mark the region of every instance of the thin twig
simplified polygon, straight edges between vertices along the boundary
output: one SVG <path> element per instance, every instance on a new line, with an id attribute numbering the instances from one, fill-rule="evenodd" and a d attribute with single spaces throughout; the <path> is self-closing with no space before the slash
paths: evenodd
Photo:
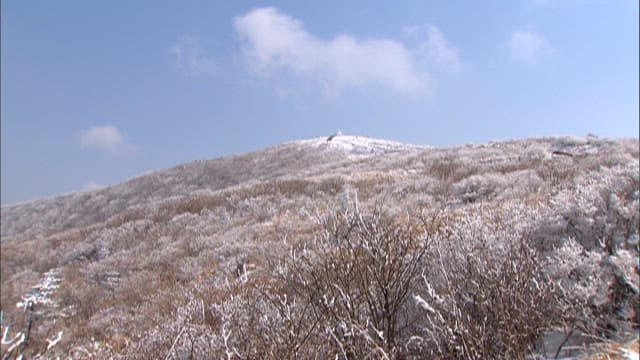
<path id="1" fill-rule="evenodd" d="M 554 359 L 558 359 L 558 357 L 567 341 L 568 341 L 573 334 L 575 329 L 573 328 L 572 327 L 569 333 L 568 333 L 559 346 L 555 354 Z"/>
<path id="2" fill-rule="evenodd" d="M 172 345 L 164 359 L 165 360 L 169 359 L 169 357 L 172 353 L 177 342 L 181 336 L 185 329 L 183 326 L 181 330 L 175 339 Z"/>

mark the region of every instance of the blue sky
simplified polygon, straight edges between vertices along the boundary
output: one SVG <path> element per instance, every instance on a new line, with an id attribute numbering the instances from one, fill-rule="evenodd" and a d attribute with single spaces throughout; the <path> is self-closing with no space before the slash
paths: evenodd
<path id="1" fill-rule="evenodd" d="M 292 140 L 327 135 L 336 132 L 440 146 L 528 137 L 595 134 L 607 137 L 638 137 L 638 1 L 519 0 L 511 1 L 293 1 L 29 1 L 7 0 L 1 2 L 1 202 L 5 204 L 121 182 L 140 173 L 185 162 L 245 152 Z"/>

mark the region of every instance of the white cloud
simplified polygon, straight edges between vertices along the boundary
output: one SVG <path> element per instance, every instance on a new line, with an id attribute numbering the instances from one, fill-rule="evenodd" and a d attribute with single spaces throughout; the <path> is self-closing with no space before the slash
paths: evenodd
<path id="1" fill-rule="evenodd" d="M 111 125 L 105 125 L 103 126 L 96 126 L 82 132 L 80 136 L 80 143 L 83 147 L 90 148 L 95 148 L 110 154 L 114 154 L 132 147 L 125 143 L 123 136 L 117 128 Z"/>
<path id="2" fill-rule="evenodd" d="M 539 62 L 544 55 L 552 51 L 552 48 L 548 41 L 540 34 L 530 31 L 521 31 L 519 32 L 514 32 L 511 36 L 508 45 L 513 59 L 533 64 Z"/>
<path id="3" fill-rule="evenodd" d="M 186 75 L 193 76 L 204 74 L 212 74 L 216 69 L 216 62 L 211 58 L 206 56 L 197 38 L 188 35 L 182 37 L 178 42 L 169 49 L 169 52 L 175 54 L 175 58 L 176 64 Z"/>
<path id="4" fill-rule="evenodd" d="M 399 93 L 415 93 L 426 89 L 428 74 L 418 69 L 413 54 L 400 42 L 388 39 L 359 39 L 343 33 L 330 40 L 323 40 L 306 31 L 302 22 L 271 7 L 255 9 L 233 20 L 235 29 L 244 45 L 244 54 L 255 71 L 266 75 L 284 71 L 298 78 L 310 79 L 318 82 L 329 92 L 335 94 L 348 87 L 356 87 L 371 83 L 375 83 L 388 87 Z"/>
<path id="5" fill-rule="evenodd" d="M 431 64 L 453 72 L 459 72 L 462 67 L 459 58 L 457 49 L 451 45 L 440 30 L 434 25 L 427 25 L 425 29 L 413 26 L 404 28 L 406 33 L 415 37 L 419 36 L 424 30 L 426 30 L 426 40 L 422 41 L 420 48 Z"/>

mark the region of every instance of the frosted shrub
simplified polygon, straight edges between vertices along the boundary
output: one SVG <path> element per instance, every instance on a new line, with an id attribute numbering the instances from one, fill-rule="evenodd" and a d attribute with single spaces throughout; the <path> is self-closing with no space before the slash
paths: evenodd
<path id="1" fill-rule="evenodd" d="M 542 204 L 535 205 L 507 201 L 502 207 L 474 206 L 462 211 L 443 212 L 434 210 L 423 213 L 419 222 L 400 216 L 390 217 L 377 207 L 370 213 L 360 212 L 356 206 L 333 212 L 321 220 L 314 236 L 295 242 L 286 258 L 279 260 L 271 279 L 253 279 L 233 286 L 225 299 L 211 306 L 218 351 L 231 357 L 304 358 L 320 354 L 325 358 L 425 358 L 503 359 L 520 358 L 540 352 L 540 340 L 548 333 L 557 329 L 586 329 L 593 313 L 580 311 L 596 295 L 589 279 L 596 274 L 589 262 L 599 259 L 583 256 L 581 246 L 569 239 L 556 255 L 565 262 L 553 267 L 558 258 L 551 258 L 536 250 L 528 236 L 548 215 L 549 208 Z M 579 270 L 586 272 L 578 281 L 566 280 Z"/>
<path id="2" fill-rule="evenodd" d="M 640 223 L 640 211 L 639 202 L 640 183 L 637 172 L 617 168 L 615 169 L 603 169 L 592 177 L 578 180 L 578 184 L 571 188 L 565 189 L 552 198 L 552 204 L 566 221 L 569 234 L 575 238 L 582 246 L 589 250 L 599 247 L 613 255 L 618 249 L 627 247 L 628 240 L 637 234 Z"/>
<path id="3" fill-rule="evenodd" d="M 560 287 L 545 274 L 543 261 L 538 252 L 529 243 L 524 233 L 510 227 L 502 228 L 500 217 L 493 217 L 484 215 L 484 221 L 490 224 L 474 224 L 474 217 L 468 218 L 464 215 L 453 227 L 449 219 L 445 228 L 441 229 L 435 243 L 435 256 L 428 264 L 423 275 L 424 287 L 413 295 L 417 307 L 421 312 L 421 325 L 408 346 L 411 352 L 419 356 L 471 359 L 506 359 L 521 358 L 536 351 L 536 341 L 546 332 L 556 327 L 560 327 L 572 320 L 573 310 L 570 303 L 566 302 Z"/>
<path id="4" fill-rule="evenodd" d="M 498 189 L 504 187 L 505 179 L 503 175 L 495 173 L 487 173 L 489 174 L 473 175 L 468 177 L 454 184 L 454 190 L 457 196 L 465 203 L 472 203 L 478 201 L 488 200 L 495 196 Z"/>
<path id="5" fill-rule="evenodd" d="M 421 225 L 407 221 L 395 221 L 378 207 L 369 215 L 362 214 L 355 208 L 349 208 L 342 212 L 334 212 L 324 219 L 321 232 L 310 242 L 301 243 L 298 249 L 292 250 L 286 282 L 292 287 L 296 295 L 311 306 L 314 314 L 325 328 L 324 335 L 338 353 L 363 358 L 375 353 L 391 356 L 400 352 L 402 341 L 413 320 L 406 317 L 406 310 L 428 249 L 428 243 Z"/>
<path id="6" fill-rule="evenodd" d="M 230 286 L 226 297 L 212 304 L 210 310 L 213 317 L 212 326 L 217 331 L 216 347 L 222 357 L 259 358 L 308 358 L 321 354 L 326 358 L 388 358 L 400 355 L 413 323 L 407 310 L 413 306 L 411 299 L 428 248 L 422 225 L 416 222 L 398 222 L 386 215 L 378 208 L 369 215 L 362 214 L 352 206 L 341 212 L 334 212 L 319 221 L 320 228 L 311 239 L 301 239 L 293 245 L 287 257 L 274 266 L 274 274 L 269 278 L 251 278 L 247 281 Z"/>

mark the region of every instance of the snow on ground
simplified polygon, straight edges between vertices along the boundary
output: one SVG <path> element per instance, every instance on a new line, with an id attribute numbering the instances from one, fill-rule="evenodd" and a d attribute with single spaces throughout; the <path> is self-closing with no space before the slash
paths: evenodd
<path id="1" fill-rule="evenodd" d="M 51 295 L 60 287 L 60 278 L 56 269 L 52 269 L 46 273 L 40 283 L 34 286 L 28 293 L 23 296 L 21 301 L 16 304 L 18 308 L 28 309 L 32 305 L 37 305 L 41 304 L 48 305 L 56 305 L 51 298 Z"/>
<path id="2" fill-rule="evenodd" d="M 403 143 L 394 141 L 377 139 L 361 136 L 357 136 L 343 135 L 338 133 L 327 137 L 322 137 L 292 142 L 288 144 L 304 147 L 310 147 L 318 149 L 337 150 L 352 156 L 378 155 L 388 153 L 404 151 L 425 149 L 429 147 Z"/>

